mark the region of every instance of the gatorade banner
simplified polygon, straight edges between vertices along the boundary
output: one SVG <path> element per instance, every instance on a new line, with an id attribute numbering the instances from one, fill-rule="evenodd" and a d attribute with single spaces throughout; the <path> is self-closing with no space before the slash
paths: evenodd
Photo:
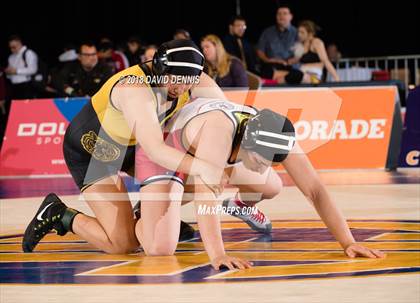
<path id="1" fill-rule="evenodd" d="M 243 92 L 239 91 L 232 91 L 226 92 L 229 99 L 238 103 L 251 105 L 259 109 L 268 108 L 289 117 L 295 126 L 297 140 L 304 151 L 309 157 L 314 167 L 318 169 L 358 169 L 385 168 L 388 160 L 388 148 L 399 148 L 399 140 L 396 146 L 390 146 L 391 133 L 394 117 L 394 109 L 396 102 L 399 106 L 397 89 L 391 86 L 385 87 L 359 87 L 337 88 L 279 89 Z"/>
<path id="2" fill-rule="evenodd" d="M 69 174 L 63 158 L 62 147 L 65 131 L 69 123 L 86 103 L 89 100 L 85 98 L 77 98 L 73 99 L 45 99 L 23 100 L 14 100 L 11 105 L 10 113 L 2 148 L 0 156 L 0 176 L 16 176 Z"/>
<path id="3" fill-rule="evenodd" d="M 391 154 L 399 154 L 400 142 L 391 138 L 401 138 L 399 131 L 393 131 L 396 107 L 399 103 L 396 89 L 390 85 L 382 87 L 322 88 L 266 89 L 256 91 L 225 91 L 228 98 L 235 102 L 254 106 L 259 109 L 269 108 L 289 117 L 294 124 L 298 141 L 316 169 L 358 169 L 385 168 Z M 62 144 L 66 127 L 87 101 L 87 99 L 79 98 L 75 99 L 46 99 L 13 101 L 0 158 L 0 176 L 16 176 L 69 174 L 62 155 Z M 396 147 L 399 151 L 391 153 Z"/>

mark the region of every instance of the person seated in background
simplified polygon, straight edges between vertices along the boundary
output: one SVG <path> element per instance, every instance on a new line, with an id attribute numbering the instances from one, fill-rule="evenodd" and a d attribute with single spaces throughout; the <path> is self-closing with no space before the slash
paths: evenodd
<path id="1" fill-rule="evenodd" d="M 35 76 L 38 70 L 38 57 L 36 53 L 23 44 L 22 39 L 16 35 L 12 35 L 8 41 L 11 53 L 8 59 L 8 65 L 4 70 L 4 72 L 11 83 L 11 99 L 28 99 L 37 97 L 37 91 L 32 84 L 32 77 Z"/>
<path id="2" fill-rule="evenodd" d="M 327 55 L 329 59 L 332 63 L 338 63 L 341 58 L 342 58 L 342 54 L 339 50 L 337 44 L 333 43 L 329 43 L 326 50 L 327 51 Z"/>
<path id="3" fill-rule="evenodd" d="M 300 64 L 299 69 L 292 68 L 288 71 L 275 71 L 273 78 L 279 83 L 297 84 L 304 83 L 318 84 L 322 79 L 324 66 L 332 76 L 335 82 L 340 80 L 334 67 L 328 58 L 323 41 L 315 36 L 318 28 L 318 27 L 315 23 L 309 20 L 300 21 L 298 28 L 299 46 L 295 47 L 295 57 L 293 60 L 289 60 L 289 63 L 294 63 L 298 62 Z"/>
<path id="4" fill-rule="evenodd" d="M 63 97 L 70 96 L 70 97 L 85 96 L 93 96 L 97 91 L 113 73 L 111 68 L 107 65 L 98 62 L 97 50 L 94 44 L 90 42 L 86 42 L 81 44 L 79 49 L 78 60 L 64 66 L 52 81 L 57 90 L 59 95 Z"/>
<path id="5" fill-rule="evenodd" d="M 73 44 L 68 44 L 64 46 L 63 51 L 59 56 L 58 59 L 58 61 L 64 65 L 69 62 L 73 62 L 77 60 L 78 60 L 78 56 L 76 48 Z"/>
<path id="6" fill-rule="evenodd" d="M 109 65 L 113 71 L 113 74 L 125 69 L 129 67 L 129 63 L 126 57 L 123 52 L 115 50 L 112 42 L 107 38 L 102 39 L 98 49 L 98 56 L 99 60 L 105 64 Z"/>
<path id="7" fill-rule="evenodd" d="M 78 62 L 78 54 L 77 47 L 70 43 L 66 44 L 63 48 L 63 52 L 58 56 L 58 64 L 52 68 L 51 67 L 50 73 L 54 79 L 55 75 L 59 73 L 66 65 Z"/>
<path id="8" fill-rule="evenodd" d="M 6 88 L 5 75 L 1 67 L 0 69 L 0 117 L 4 117 L 2 115 L 6 115 Z M 1 139 L 4 137 L 0 136 L 0 140 Z M 3 122 L 3 119 L 2 120 Z"/>
<path id="9" fill-rule="evenodd" d="M 227 52 L 232 55 L 240 59 L 246 69 L 252 72 L 256 73 L 255 65 L 256 63 L 256 57 L 254 49 L 252 46 L 244 36 L 246 29 L 246 23 L 245 19 L 241 16 L 235 16 L 230 20 L 229 27 L 229 34 L 225 36 L 223 40 L 223 44 Z"/>
<path id="10" fill-rule="evenodd" d="M 248 87 L 248 79 L 246 71 L 240 60 L 237 58 L 228 54 L 225 49 L 220 39 L 215 35 L 206 35 L 201 41 L 201 47 L 206 60 L 206 71 L 210 77 L 212 77 L 220 87 Z"/>
<path id="11" fill-rule="evenodd" d="M 39 97 L 46 98 L 52 98 L 59 97 L 62 95 L 57 89 L 57 80 L 60 72 L 65 66 L 69 64 L 73 64 L 78 61 L 78 56 L 76 48 L 73 44 L 69 43 L 63 47 L 62 52 L 57 58 L 58 60 L 58 64 L 55 64 L 53 67 L 49 68 L 48 67 L 45 84 L 40 91 Z"/>
<path id="12" fill-rule="evenodd" d="M 144 56 L 143 54 L 142 61 L 143 63 L 152 60 L 157 50 L 157 46 L 153 44 L 152 45 L 148 45 L 145 49 Z"/>
<path id="13" fill-rule="evenodd" d="M 191 36 L 189 32 L 187 30 L 183 29 L 177 29 L 174 34 L 173 37 L 174 40 L 180 40 L 182 39 L 191 40 Z"/>
<path id="14" fill-rule="evenodd" d="M 0 150 L 2 145 L 2 144 L 8 118 L 8 114 L 10 106 L 10 100 L 6 90 L 6 85 L 5 72 L 4 74 L 3 69 L 0 65 Z"/>
<path id="15" fill-rule="evenodd" d="M 138 37 L 134 36 L 130 36 L 127 42 L 127 49 L 125 53 L 126 56 L 128 60 L 130 66 L 132 66 L 141 63 L 141 56 L 143 55 L 144 51 L 141 41 Z"/>
<path id="16" fill-rule="evenodd" d="M 261 72 L 261 76 L 268 79 L 272 79 L 273 77 L 274 70 L 289 70 L 290 68 L 288 60 L 294 57 L 293 48 L 297 40 L 297 30 L 291 23 L 293 16 L 288 6 L 281 6 L 277 9 L 276 20 L 276 25 L 270 27 L 264 30 L 260 37 L 257 47 L 257 56 L 262 60 Z"/>

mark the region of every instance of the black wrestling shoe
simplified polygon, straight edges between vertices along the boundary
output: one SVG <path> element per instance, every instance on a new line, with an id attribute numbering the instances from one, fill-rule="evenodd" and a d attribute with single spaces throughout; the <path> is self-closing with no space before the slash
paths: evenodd
<path id="1" fill-rule="evenodd" d="M 63 225 L 61 220 L 67 208 L 67 206 L 53 193 L 49 193 L 45 198 L 37 212 L 35 216 L 27 227 L 24 235 L 22 243 L 22 247 L 24 252 L 32 252 L 33 250 L 43 237 L 49 232 L 54 229 L 57 231 L 57 234 L 62 236 L 66 234 L 67 232 Z"/>
<path id="2" fill-rule="evenodd" d="M 193 227 L 181 220 L 180 229 L 179 241 L 185 241 L 194 238 L 194 235 L 195 231 Z M 136 219 L 140 219 L 141 217 L 141 201 L 138 201 L 134 207 L 133 208 L 133 212 Z"/>
<path id="3" fill-rule="evenodd" d="M 179 241 L 185 241 L 190 240 L 194 238 L 195 231 L 193 227 L 187 223 L 181 220 L 180 229 Z"/>
<path id="4" fill-rule="evenodd" d="M 141 217 L 141 212 L 140 214 L 141 206 L 141 201 L 138 201 L 133 208 L 133 212 L 136 219 L 140 219 Z"/>

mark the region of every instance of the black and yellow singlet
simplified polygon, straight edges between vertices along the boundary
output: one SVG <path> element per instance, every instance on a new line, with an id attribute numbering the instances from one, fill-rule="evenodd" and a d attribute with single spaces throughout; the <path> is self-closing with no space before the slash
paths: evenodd
<path id="1" fill-rule="evenodd" d="M 137 141 L 127 123 L 122 112 L 113 105 L 111 95 L 113 88 L 123 79 L 130 76 L 141 78 L 151 74 L 150 68 L 144 64 L 142 66 L 136 65 L 128 68 L 112 76 L 82 109 L 71 122 L 66 131 L 63 147 L 63 153 L 68 168 L 78 186 L 82 191 L 97 181 L 122 171 L 132 174 L 134 166 Z M 157 114 L 162 125 L 188 102 L 190 98 L 190 92 L 186 92 L 173 101 L 169 109 L 163 112 L 160 108 L 156 98 L 155 98 Z M 145 83 L 150 89 L 155 96 L 152 86 Z"/>
<path id="2" fill-rule="evenodd" d="M 144 78 L 148 75 L 151 76 L 151 72 L 146 64 L 142 64 L 141 67 L 138 65 L 133 66 L 118 73 L 111 77 L 92 98 L 92 105 L 94 110 L 103 129 L 112 139 L 121 144 L 130 146 L 136 144 L 136 139 L 129 128 L 121 111 L 115 108 L 112 103 L 111 96 L 112 90 L 119 81 L 127 77 Z M 177 100 L 172 100 L 172 106 L 167 111 L 162 113 L 160 112 L 158 102 L 155 97 L 157 112 L 160 121 L 162 125 L 189 101 L 190 96 L 189 92 L 185 92 L 183 95 L 179 96 Z M 145 83 L 153 92 L 152 85 Z"/>

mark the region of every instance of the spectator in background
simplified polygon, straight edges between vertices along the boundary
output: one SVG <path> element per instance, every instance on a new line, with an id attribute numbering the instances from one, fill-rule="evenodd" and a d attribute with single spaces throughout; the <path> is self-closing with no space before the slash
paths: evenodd
<path id="1" fill-rule="evenodd" d="M 323 69 L 325 67 L 335 81 L 340 81 L 336 71 L 334 67 L 328 58 L 326 50 L 323 41 L 316 36 L 317 32 L 320 28 L 312 21 L 308 20 L 304 20 L 299 23 L 298 29 L 298 33 L 299 41 L 303 44 L 304 52 L 302 56 L 299 60 L 300 65 L 300 70 L 306 74 L 310 75 L 312 79 L 316 78 L 315 82 L 319 82 L 322 78 Z"/>
<path id="2" fill-rule="evenodd" d="M 288 60 L 294 57 L 293 48 L 297 40 L 297 30 L 291 23 L 293 16 L 288 6 L 281 6 L 277 9 L 276 18 L 276 25 L 270 27 L 264 30 L 260 37 L 257 48 L 257 55 L 262 61 L 261 75 L 266 78 L 272 79 L 274 70 L 286 70 L 290 69 Z"/>
<path id="3" fill-rule="evenodd" d="M 174 34 L 173 37 L 174 40 L 180 40 L 182 39 L 189 40 L 191 39 L 191 35 L 190 34 L 187 30 L 183 29 L 177 29 Z"/>
<path id="4" fill-rule="evenodd" d="M 61 96 L 61 94 L 57 91 L 56 86 L 56 82 L 54 82 L 58 79 L 60 71 L 67 65 L 74 63 L 78 61 L 78 56 L 76 48 L 73 44 L 68 44 L 64 46 L 63 51 L 58 57 L 58 64 L 51 68 L 47 72 L 47 79 L 44 86 L 40 92 L 40 96 L 44 98 L 52 98 Z"/>
<path id="5" fill-rule="evenodd" d="M 3 115 L 6 115 L 6 85 L 4 77 L 5 76 L 4 72 L 0 69 L 0 116 L 3 117 Z M 0 140 L 2 137 L 3 136 L 0 136 Z M 3 122 L 3 119 L 2 120 Z"/>
<path id="6" fill-rule="evenodd" d="M 127 50 L 125 54 L 128 60 L 130 66 L 132 66 L 141 63 L 141 58 L 144 53 L 144 51 L 142 47 L 142 44 L 139 38 L 135 36 L 130 36 L 127 42 Z"/>
<path id="7" fill-rule="evenodd" d="M 86 42 L 81 45 L 79 49 L 78 60 L 75 62 L 67 64 L 57 75 L 57 79 L 52 80 L 61 96 L 69 96 L 73 97 L 80 96 L 93 96 L 98 90 L 113 73 L 109 66 L 98 62 L 97 50 L 94 44 L 90 42 Z"/>
<path id="8" fill-rule="evenodd" d="M 157 46 L 152 44 L 146 47 L 145 50 L 142 60 L 143 63 L 149 61 L 150 61 L 154 58 L 153 57 L 157 50 Z"/>
<path id="9" fill-rule="evenodd" d="M 301 46 L 301 51 L 293 61 L 298 61 L 300 64 L 299 69 L 292 68 L 285 74 L 278 74 L 284 71 L 275 72 L 274 77 L 279 83 L 297 84 L 302 83 L 307 83 L 318 84 L 322 79 L 324 66 L 335 81 L 339 81 L 339 78 L 335 69 L 331 62 L 329 61 L 323 41 L 315 36 L 319 28 L 315 23 L 309 20 L 306 20 L 299 23 L 298 30 L 298 35 Z"/>
<path id="10" fill-rule="evenodd" d="M 60 54 L 58 58 L 59 62 L 62 64 L 68 63 L 69 62 L 73 62 L 77 60 L 78 60 L 78 56 L 77 51 L 75 46 L 71 44 L 67 44 L 63 49 L 63 53 Z"/>
<path id="11" fill-rule="evenodd" d="M 38 72 L 38 57 L 36 53 L 25 45 L 23 45 L 22 39 L 18 36 L 15 35 L 10 37 L 8 41 L 11 54 L 8 59 L 8 66 L 4 71 L 11 83 L 11 95 L 12 99 L 27 99 L 36 97 L 36 90 L 32 84 L 32 77 Z"/>
<path id="12" fill-rule="evenodd" d="M 227 52 L 241 60 L 245 68 L 250 71 L 255 73 L 256 56 L 254 49 L 248 41 L 244 39 L 244 35 L 246 30 L 246 23 L 245 19 L 241 16 L 235 16 L 230 20 L 229 27 L 229 34 L 224 37 L 223 43 L 225 48 Z"/>
<path id="13" fill-rule="evenodd" d="M 5 75 L 2 69 L 0 67 L 0 150 L 2 145 L 5 130 L 7 123 L 7 119 L 9 110 L 10 100 L 7 100 L 6 91 Z"/>
<path id="14" fill-rule="evenodd" d="M 342 57 L 342 55 L 338 48 L 338 46 L 334 43 L 330 43 L 327 47 L 327 55 L 330 61 L 334 63 L 340 62 L 339 61 Z"/>
<path id="15" fill-rule="evenodd" d="M 100 62 L 109 65 L 113 72 L 116 73 L 129 67 L 129 63 L 126 57 L 122 52 L 115 50 L 112 42 L 108 38 L 103 38 L 99 46 L 98 57 Z"/>
<path id="16" fill-rule="evenodd" d="M 220 87 L 248 87 L 248 79 L 246 71 L 239 59 L 228 54 L 224 48 L 220 39 L 215 35 L 206 35 L 201 41 L 201 47 L 206 60 L 206 71 L 210 77 L 212 77 Z"/>

